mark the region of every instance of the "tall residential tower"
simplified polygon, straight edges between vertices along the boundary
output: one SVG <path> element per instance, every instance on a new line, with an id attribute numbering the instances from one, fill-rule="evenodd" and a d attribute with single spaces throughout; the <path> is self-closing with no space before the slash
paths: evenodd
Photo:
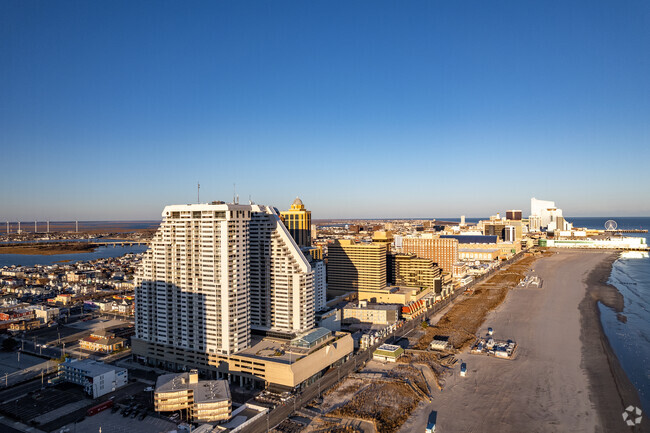
<path id="1" fill-rule="evenodd" d="M 279 218 L 277 211 L 267 206 L 214 203 L 208 204 L 166 206 L 162 214 L 163 220 L 146 253 L 136 277 L 136 335 L 133 342 L 134 354 L 154 359 L 159 363 L 205 365 L 211 353 L 229 355 L 251 346 L 251 326 L 292 334 L 312 329 L 314 320 L 313 270 Z"/>

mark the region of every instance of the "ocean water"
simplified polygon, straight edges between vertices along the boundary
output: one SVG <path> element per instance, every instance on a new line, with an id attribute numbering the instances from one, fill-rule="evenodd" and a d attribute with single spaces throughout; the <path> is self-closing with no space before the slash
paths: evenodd
<path id="1" fill-rule="evenodd" d="M 624 297 L 625 305 L 623 313 L 625 320 L 619 320 L 616 313 L 611 309 L 602 305 L 599 306 L 604 331 L 625 372 L 637 389 L 643 406 L 644 414 L 650 413 L 650 258 L 619 258 L 613 265 L 609 283 L 615 286 Z M 616 221 L 619 229 L 650 229 L 650 218 L 646 217 L 611 218 L 575 218 L 565 217 L 568 221 L 573 222 L 575 227 L 583 227 L 595 229 L 603 229 L 605 221 L 612 219 Z M 647 232 L 637 234 L 624 234 L 628 236 L 643 237 L 650 238 Z"/>

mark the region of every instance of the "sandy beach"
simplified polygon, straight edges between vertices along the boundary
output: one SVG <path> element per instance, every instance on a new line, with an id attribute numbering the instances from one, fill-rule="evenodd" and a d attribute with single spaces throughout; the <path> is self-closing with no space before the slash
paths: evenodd
<path id="1" fill-rule="evenodd" d="M 647 431 L 648 419 L 633 431 L 623 422 L 622 413 L 627 405 L 639 405 L 638 395 L 621 368 L 602 331 L 596 302 L 600 300 L 617 310 L 621 310 L 623 299 L 614 288 L 606 284 L 612 264 L 619 253 L 600 251 L 560 251 L 533 263 L 532 268 L 543 281 L 543 288 L 518 288 L 511 290 L 502 304 L 488 315 L 480 333 L 485 334 L 488 327 L 494 328 L 494 338 L 513 339 L 519 344 L 515 360 L 507 360 L 464 352 L 457 356 L 468 365 L 468 377 L 459 377 L 458 365 L 452 376 L 447 378 L 445 389 L 435 392 L 432 403 L 422 404 L 399 431 L 404 432 L 423 432 L 430 410 L 438 411 L 438 429 L 442 432 L 616 432 Z"/>

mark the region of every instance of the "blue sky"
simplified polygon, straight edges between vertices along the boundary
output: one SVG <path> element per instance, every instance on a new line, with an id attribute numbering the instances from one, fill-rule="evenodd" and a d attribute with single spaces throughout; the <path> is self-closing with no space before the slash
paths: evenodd
<path id="1" fill-rule="evenodd" d="M 553 200 L 569 215 L 650 215 L 650 1 L 424 1 L 420 2 L 344 1 L 183 2 L 179 1 L 0 1 L 0 220 L 115 219 L 157 219 L 166 204 L 196 202 L 196 182 L 200 180 L 202 201 L 231 199 L 234 182 L 241 199 L 286 208 L 298 194 L 316 218 L 482 216 L 512 208 L 529 209 L 529 197 Z"/>

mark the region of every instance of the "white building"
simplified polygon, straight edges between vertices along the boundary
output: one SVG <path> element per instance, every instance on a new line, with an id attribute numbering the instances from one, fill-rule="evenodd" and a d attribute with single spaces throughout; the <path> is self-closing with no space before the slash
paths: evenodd
<path id="1" fill-rule="evenodd" d="M 93 398 L 97 398 L 106 394 L 112 392 L 128 383 L 128 371 L 124 368 L 117 367 L 100 362 L 86 359 L 82 360 L 78 360 L 67 358 L 64 362 L 59 364 L 59 375 L 63 380 L 83 386 L 85 392 Z"/>
<path id="2" fill-rule="evenodd" d="M 284 224 L 282 223 L 276 210 L 270 207 L 258 205 L 251 205 L 252 215 L 250 226 L 249 254 L 250 272 L 250 304 L 252 325 L 279 332 L 301 333 L 314 327 L 314 273 L 308 260 L 304 255 Z"/>
<path id="3" fill-rule="evenodd" d="M 538 215 L 530 215 L 529 218 L 529 222 L 528 226 L 529 228 L 529 232 L 540 232 L 541 230 L 541 217 Z"/>
<path id="4" fill-rule="evenodd" d="M 562 210 L 556 207 L 554 201 L 539 200 L 535 198 L 531 198 L 531 215 L 529 218 L 529 223 L 531 231 L 540 231 L 541 229 L 545 229 L 550 232 L 557 230 L 570 230 L 573 225 L 565 221 Z"/>
<path id="5" fill-rule="evenodd" d="M 321 260 L 311 261 L 312 268 L 314 271 L 314 305 L 315 311 L 319 311 L 326 308 L 326 266 L 324 261 Z"/>
<path id="6" fill-rule="evenodd" d="M 279 218 L 276 210 L 267 206 L 214 203 L 210 204 L 182 205 L 167 206 L 162 213 L 163 220 L 143 258 L 141 266 L 136 275 L 136 333 L 133 348 L 135 354 L 166 360 L 171 352 L 191 353 L 195 360 L 203 359 L 206 353 L 229 355 L 249 347 L 251 340 L 251 325 L 281 332 L 294 333 L 312 329 L 314 321 L 313 270 Z M 145 353 L 139 353 L 139 347 L 148 347 Z"/>
<path id="7" fill-rule="evenodd" d="M 59 308 L 51 308 L 43 305 L 39 305 L 33 307 L 36 318 L 40 319 L 46 324 L 54 320 L 59 317 Z"/>

